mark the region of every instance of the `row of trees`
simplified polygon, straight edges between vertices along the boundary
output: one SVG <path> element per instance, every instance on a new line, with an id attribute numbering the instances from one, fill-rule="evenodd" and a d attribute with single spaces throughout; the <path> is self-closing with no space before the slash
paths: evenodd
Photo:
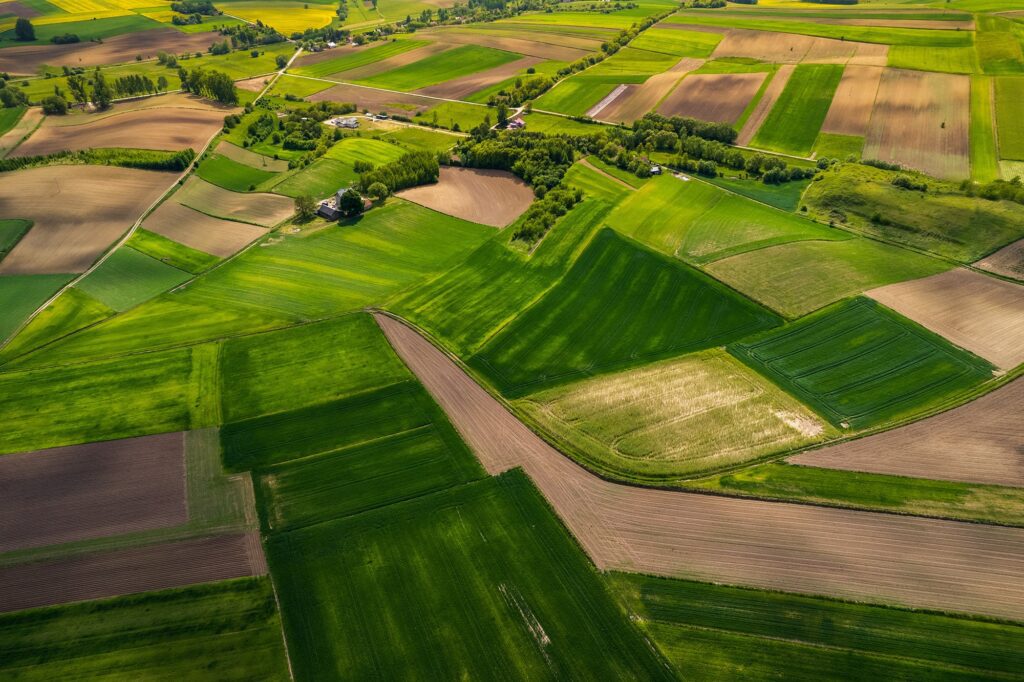
<path id="1" fill-rule="evenodd" d="M 382 184 L 391 193 L 410 187 L 437 182 L 439 175 L 439 162 L 437 154 L 426 151 L 416 151 L 404 155 L 395 161 L 380 166 L 360 175 L 359 187 L 362 191 L 366 192 L 377 183 Z"/>
<path id="2" fill-rule="evenodd" d="M 574 152 L 580 145 L 588 146 L 587 139 L 559 135 L 549 136 L 541 133 L 520 131 L 497 133 L 479 128 L 474 130 L 473 136 L 457 145 L 457 156 L 466 167 L 490 168 L 510 171 L 532 185 L 536 194 L 541 197 L 550 189 L 558 185 L 574 159 Z"/>
<path id="3" fill-rule="evenodd" d="M 224 104 L 233 105 L 238 104 L 238 95 L 233 79 L 227 74 L 219 71 L 197 68 L 190 71 L 184 68 L 179 68 L 178 74 L 181 81 L 181 90 L 208 98 Z"/>
<path id="4" fill-rule="evenodd" d="M 18 157 L 0 160 L 0 173 L 28 167 L 56 164 L 66 165 L 79 164 L 106 165 L 153 170 L 182 171 L 187 168 L 195 157 L 195 153 L 191 148 L 176 152 L 153 150 L 114 148 L 104 148 L 75 151 L 62 151 L 47 155 Z"/>
<path id="5" fill-rule="evenodd" d="M 523 215 L 512 236 L 512 240 L 517 240 L 532 245 L 538 242 L 554 224 L 558 218 L 566 213 L 584 197 L 580 189 L 560 185 L 546 193 L 543 198 L 533 203 Z"/>

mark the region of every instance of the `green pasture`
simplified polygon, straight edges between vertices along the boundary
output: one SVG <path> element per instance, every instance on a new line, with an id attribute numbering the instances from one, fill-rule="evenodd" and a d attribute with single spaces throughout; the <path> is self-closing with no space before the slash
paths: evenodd
<path id="1" fill-rule="evenodd" d="M 494 83 L 461 98 L 470 102 L 486 104 L 491 96 L 506 90 L 514 85 L 516 81 L 525 78 L 542 75 L 551 77 L 555 77 L 559 69 L 567 65 L 567 62 L 549 60 L 541 62 L 529 67 L 521 69 L 517 74 L 502 81 Z M 529 68 L 534 69 L 532 74 L 526 73 Z"/>
<path id="2" fill-rule="evenodd" d="M 939 405 L 971 389 L 992 376 L 992 366 L 866 297 L 840 303 L 786 326 L 729 346 L 730 352 L 815 409 L 836 426 L 858 429 L 893 421 Z"/>
<path id="3" fill-rule="evenodd" d="M 32 221 L 19 219 L 0 219 L 0 262 L 11 251 L 32 226 Z"/>
<path id="4" fill-rule="evenodd" d="M 564 381 L 677 354 L 712 347 L 780 323 L 778 317 L 695 270 L 665 256 L 650 251 L 606 228 L 598 233 L 565 276 L 536 303 L 525 310 L 469 360 L 470 365 L 487 375 L 505 395 L 516 396 Z"/>
<path id="5" fill-rule="evenodd" d="M 920 45 L 893 45 L 889 49 L 887 66 L 895 68 L 899 68 L 938 72 L 967 74 L 976 73 L 979 69 L 977 54 L 973 46 L 943 47 Z"/>
<path id="6" fill-rule="evenodd" d="M 409 91 L 432 85 L 500 66 L 522 57 L 515 53 L 474 45 L 463 45 L 430 56 L 417 62 L 357 81 L 362 84 L 393 90 Z"/>
<path id="7" fill-rule="evenodd" d="M 286 73 L 281 75 L 267 93 L 267 97 L 274 98 L 274 101 L 282 106 L 292 106 L 301 105 L 301 102 L 288 102 L 284 99 L 288 94 L 302 99 L 335 86 L 332 82 L 307 78 L 292 76 Z"/>
<path id="8" fill-rule="evenodd" d="M 405 379 L 411 375 L 393 352 L 371 316 L 359 312 L 326 321 L 232 339 L 224 342 L 221 351 L 223 413 L 226 421 L 234 421 L 335 399 Z"/>
<path id="9" fill-rule="evenodd" d="M 843 69 L 842 65 L 822 64 L 799 64 L 795 69 L 776 103 L 751 142 L 751 146 L 760 147 L 794 155 L 805 156 L 810 153 L 829 109 L 833 96 L 842 76 Z"/>
<path id="10" fill-rule="evenodd" d="M 596 32 L 601 29 L 625 30 L 644 18 L 677 6 L 673 3 L 663 2 L 644 2 L 637 7 L 608 12 L 596 11 L 564 11 L 548 13 L 540 12 L 525 13 L 506 19 L 499 20 L 493 24 L 499 27 L 505 26 L 528 27 L 524 30 L 534 30 L 533 26 L 551 29 L 559 32 L 579 26 L 585 32 Z"/>
<path id="11" fill-rule="evenodd" d="M 196 174 L 203 179 L 222 188 L 237 192 L 253 191 L 260 185 L 273 179 L 278 174 L 242 164 L 227 157 L 216 153 L 211 153 L 206 156 L 196 169 Z"/>
<path id="12" fill-rule="evenodd" d="M 395 141 L 407 149 L 433 151 L 446 151 L 459 141 L 459 137 L 443 132 L 438 132 L 420 127 L 403 126 L 382 134 L 381 139 L 387 141 Z"/>
<path id="13" fill-rule="evenodd" d="M 998 134 L 998 151 L 1000 159 L 1019 160 L 1024 160 L 1024 104 L 1024 76 L 1014 77 L 1001 76 L 995 78 L 995 98 L 996 118 Z"/>
<path id="14" fill-rule="evenodd" d="M 593 76 L 586 72 L 563 80 L 545 93 L 534 102 L 535 109 L 542 111 L 549 111 L 574 116 L 581 116 L 614 90 L 620 83 L 620 76 Z"/>
<path id="15" fill-rule="evenodd" d="M 1021 44 L 1024 39 L 1024 25 L 1009 18 L 989 15 L 976 15 L 975 45 L 979 62 L 983 71 L 988 74 L 1024 73 L 1024 51 Z"/>
<path id="16" fill-rule="evenodd" d="M 645 178 L 641 178 L 633 173 L 606 162 L 596 155 L 592 155 L 585 158 L 587 163 L 602 172 L 608 174 L 635 189 L 639 189 L 656 178 L 651 177 Z"/>
<path id="17" fill-rule="evenodd" d="M 90 325 L 115 314 L 114 310 L 75 286 L 66 290 L 34 318 L 5 346 L 0 351 L 0 362 L 5 362 L 72 332 Z"/>
<path id="18" fill-rule="evenodd" d="M 680 58 L 685 57 L 704 58 L 709 57 L 724 35 L 719 34 L 670 29 L 661 29 L 653 27 L 642 33 L 630 43 L 630 47 L 672 55 Z"/>
<path id="19" fill-rule="evenodd" d="M 614 54 L 585 71 L 588 77 L 614 77 L 624 79 L 619 81 L 623 83 L 641 82 L 650 76 L 664 71 L 674 66 L 680 59 L 674 55 L 640 49 L 631 45 L 622 48 Z"/>
<path id="20" fill-rule="evenodd" d="M 861 157 L 865 141 L 864 137 L 856 136 L 820 133 L 817 138 L 814 147 L 816 158 L 829 158 L 841 161 L 848 161 L 850 156 L 859 161 Z"/>
<path id="21" fill-rule="evenodd" d="M 0 614 L 0 636 L 5 644 L 0 659 L 0 677 L 23 680 L 88 679 L 114 675 L 121 678 L 210 680 L 239 679 L 290 680 L 272 586 L 268 578 L 245 578 L 176 589 Z"/>
<path id="22" fill-rule="evenodd" d="M 556 135 L 560 134 L 578 136 L 594 135 L 601 132 L 599 123 L 575 120 L 553 114 L 549 114 L 538 111 L 534 111 L 522 116 L 528 132 L 539 132 L 551 135 Z"/>
<path id="23" fill-rule="evenodd" d="M 803 199 L 811 214 L 824 221 L 837 220 L 885 240 L 899 243 L 965 262 L 972 262 L 1017 239 L 1024 236 L 1024 206 L 1006 201 L 991 201 L 962 194 L 957 185 L 921 176 L 920 180 L 928 183 L 929 191 L 924 194 L 895 187 L 891 181 L 898 174 L 858 164 L 843 164 L 820 174 L 821 180 L 810 183 Z"/>
<path id="24" fill-rule="evenodd" d="M 290 72 L 300 75 L 322 78 L 336 74 L 343 75 L 342 72 L 369 65 L 414 49 L 428 45 L 427 41 L 411 40 L 393 40 L 355 51 L 344 46 L 331 52 L 337 52 L 338 56 L 311 64 L 291 68 Z"/>
<path id="25" fill-rule="evenodd" d="M 754 178 L 745 178 L 737 176 L 722 176 L 706 179 L 709 183 L 739 195 L 784 211 L 793 212 L 797 210 L 803 192 L 809 184 L 810 180 L 793 181 L 776 185 L 766 184 Z"/>
<path id="26" fill-rule="evenodd" d="M 53 275 L 0 275 L 0 340 L 5 339 L 18 328 L 20 324 L 62 286 L 74 277 L 69 274 L 55 274 Z"/>
<path id="27" fill-rule="evenodd" d="M 14 127 L 26 110 L 25 106 L 18 107 L 0 108 L 0 135 L 2 135 Z"/>
<path id="28" fill-rule="evenodd" d="M 192 275 L 162 262 L 130 247 L 125 246 L 117 249 L 95 270 L 75 286 L 107 306 L 117 311 L 123 311 L 191 279 Z"/>
<path id="29" fill-rule="evenodd" d="M 354 162 L 359 161 L 370 163 L 376 166 L 396 160 L 409 151 L 402 146 L 370 138 L 351 136 L 343 139 L 330 148 L 325 156 L 318 159 L 309 166 L 285 177 L 271 189 L 276 193 L 294 197 L 305 194 L 320 198 L 329 196 L 338 190 L 356 183 L 359 177 L 354 168 Z"/>
<path id="30" fill-rule="evenodd" d="M 496 115 L 494 110 L 487 107 L 475 104 L 461 102 L 443 101 L 436 106 L 415 115 L 415 122 L 421 125 L 428 125 L 433 124 L 450 129 L 455 129 L 456 125 L 460 131 L 468 131 L 484 122 L 496 123 Z"/>
<path id="31" fill-rule="evenodd" d="M 175 268 L 194 274 L 198 274 L 221 261 L 219 257 L 191 248 L 158 234 L 140 228 L 135 231 L 126 243 L 127 246 Z"/>
<path id="32" fill-rule="evenodd" d="M 607 581 L 611 590 L 685 680 L 772 679 L 784 665 L 785 676 L 804 680 L 873 679 L 937 680 L 1001 679 L 1003 675 L 1014 676 L 1020 668 L 1024 629 L 1018 625 L 992 622 L 979 619 L 776 592 L 614 572 Z"/>
<path id="33" fill-rule="evenodd" d="M 36 40 L 28 43 L 15 40 L 15 32 L 13 28 L 0 32 L 0 48 L 20 45 L 49 43 L 52 37 L 69 33 L 77 34 L 82 41 L 101 40 L 119 35 L 164 27 L 161 23 L 137 14 L 130 14 L 124 16 L 100 18 L 69 22 L 34 25 Z"/>
<path id="34" fill-rule="evenodd" d="M 991 77 L 976 75 L 971 77 L 971 91 L 969 143 L 972 180 L 984 183 L 999 179 L 1000 175 L 998 152 L 995 136 L 993 108 L 993 85 Z"/>
<path id="35" fill-rule="evenodd" d="M 584 191 L 585 195 L 594 199 L 604 201 L 610 204 L 614 204 L 621 200 L 631 192 L 629 188 L 622 185 L 613 179 L 594 170 L 580 163 L 576 163 L 568 169 L 563 180 L 566 184 L 579 188 Z"/>
<path id="36" fill-rule="evenodd" d="M 419 670 L 424 677 L 482 679 L 501 677 L 540 679 L 578 676 L 584 679 L 675 679 L 670 670 L 613 602 L 592 566 L 525 475 L 518 470 L 359 515 L 271 536 L 266 545 L 275 578 L 296 678 L 405 678 Z"/>

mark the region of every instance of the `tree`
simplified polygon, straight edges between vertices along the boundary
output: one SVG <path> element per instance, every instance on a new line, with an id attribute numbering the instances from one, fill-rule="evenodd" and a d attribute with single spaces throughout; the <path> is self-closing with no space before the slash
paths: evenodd
<path id="1" fill-rule="evenodd" d="M 93 81 L 93 88 L 92 101 L 97 108 L 102 110 L 110 107 L 113 96 L 112 91 L 101 71 L 97 68 Z"/>
<path id="2" fill-rule="evenodd" d="M 287 66 L 288 58 L 284 55 L 278 55 L 276 58 L 276 64 L 278 69 L 283 69 Z"/>
<path id="3" fill-rule="evenodd" d="M 34 41 L 36 38 L 34 28 L 30 21 L 27 18 L 19 17 L 16 22 L 15 27 L 15 38 L 19 41 Z"/>
<path id="4" fill-rule="evenodd" d="M 384 183 L 378 181 L 371 184 L 367 189 L 368 195 L 379 201 L 383 201 L 390 193 L 387 187 Z"/>
<path id="5" fill-rule="evenodd" d="M 41 104 L 43 112 L 48 115 L 62 115 L 67 113 L 67 102 L 63 97 L 52 95 L 42 99 Z"/>
<path id="6" fill-rule="evenodd" d="M 508 116 L 509 110 L 507 105 L 503 102 L 502 102 L 497 105 L 496 117 L 497 115 L 497 126 L 500 128 L 505 128 L 508 124 Z"/>
<path id="7" fill-rule="evenodd" d="M 354 189 L 350 188 L 343 193 L 339 199 L 338 206 L 339 211 L 346 217 L 352 217 L 360 214 L 363 210 L 363 200 L 359 192 Z"/>
<path id="8" fill-rule="evenodd" d="M 166 77 L 162 75 L 160 75 L 157 80 L 156 85 L 157 91 L 160 92 L 166 90 L 168 86 L 168 81 Z"/>
<path id="9" fill-rule="evenodd" d="M 80 75 L 70 75 L 67 79 L 67 86 L 74 100 L 83 106 L 89 99 L 87 91 L 86 81 L 84 77 Z"/>
<path id="10" fill-rule="evenodd" d="M 299 195 L 294 201 L 296 211 L 301 220 L 307 220 L 311 218 L 315 215 L 317 206 L 315 201 L 311 195 Z"/>

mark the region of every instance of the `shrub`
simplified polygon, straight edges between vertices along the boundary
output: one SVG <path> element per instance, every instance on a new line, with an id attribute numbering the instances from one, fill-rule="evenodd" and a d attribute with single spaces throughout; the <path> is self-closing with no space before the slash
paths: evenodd
<path id="1" fill-rule="evenodd" d="M 67 101 L 62 97 L 56 95 L 52 95 L 42 99 L 41 104 L 43 112 L 48 115 L 63 115 L 67 113 Z"/>

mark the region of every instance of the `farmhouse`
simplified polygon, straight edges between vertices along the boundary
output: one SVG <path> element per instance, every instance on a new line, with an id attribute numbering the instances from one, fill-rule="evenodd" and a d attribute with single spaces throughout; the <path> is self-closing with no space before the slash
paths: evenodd
<path id="1" fill-rule="evenodd" d="M 341 218 L 342 214 L 339 208 L 342 195 L 350 188 L 343 188 L 338 190 L 330 197 L 320 202 L 317 210 L 317 214 L 329 220 L 337 220 Z M 369 210 L 373 205 L 372 201 L 363 198 L 363 211 Z"/>
<path id="2" fill-rule="evenodd" d="M 347 128 L 354 129 L 359 127 L 359 121 L 354 117 L 336 117 L 328 120 L 326 124 L 341 128 Z"/>

